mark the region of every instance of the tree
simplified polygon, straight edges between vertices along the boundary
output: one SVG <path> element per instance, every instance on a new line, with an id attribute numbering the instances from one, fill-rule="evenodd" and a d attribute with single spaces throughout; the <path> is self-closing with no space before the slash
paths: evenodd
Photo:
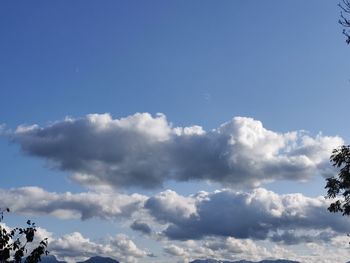
<path id="1" fill-rule="evenodd" d="M 331 212 L 340 212 L 344 215 L 350 215 L 350 145 L 346 146 L 345 145 L 333 150 L 330 160 L 333 166 L 340 169 L 336 177 L 327 178 L 327 183 L 325 187 L 327 189 L 327 198 L 337 199 L 327 208 Z"/>
<path id="2" fill-rule="evenodd" d="M 349 44 L 350 44 L 350 29 L 349 31 L 350 25 L 350 19 L 345 16 L 348 14 L 350 14 L 350 0 L 342 0 L 342 2 L 338 4 L 341 9 L 341 18 L 339 19 L 339 23 L 344 27 L 343 32 L 343 33 L 346 37 L 346 43 Z"/>
<path id="3" fill-rule="evenodd" d="M 29 220 L 27 222 L 27 227 L 23 228 L 6 229 L 5 227 L 0 225 L 0 263 L 11 262 L 19 263 L 22 262 L 22 258 L 28 253 L 27 249 L 27 245 L 33 242 L 36 230 L 37 231 L 35 223 L 34 223 Z M 24 262 L 27 263 L 36 263 L 41 261 L 41 256 L 49 253 L 47 249 L 48 242 L 46 237 L 45 239 L 41 241 L 37 247 L 32 250 L 26 258 Z M 2 222 L 4 217 L 4 212 L 11 212 L 8 208 L 4 209 L 0 209 L 0 222 Z"/>

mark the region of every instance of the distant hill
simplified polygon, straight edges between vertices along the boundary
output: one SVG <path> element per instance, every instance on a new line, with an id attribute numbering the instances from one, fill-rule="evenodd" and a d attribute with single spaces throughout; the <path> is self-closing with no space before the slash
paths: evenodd
<path id="1" fill-rule="evenodd" d="M 120 262 L 110 258 L 106 257 L 94 256 L 96 257 L 91 257 L 91 258 L 85 261 L 79 262 L 76 263 L 120 263 Z"/>
<path id="2" fill-rule="evenodd" d="M 79 262 L 76 263 L 120 263 L 120 262 L 107 257 L 103 257 L 95 256 L 96 257 L 92 257 L 85 261 Z M 62 261 L 57 260 L 55 256 L 51 255 L 50 256 L 46 256 L 41 258 L 41 262 L 39 263 L 66 263 L 68 262 Z"/>
<path id="3" fill-rule="evenodd" d="M 238 261 L 226 261 L 210 259 L 205 259 L 203 260 L 196 260 L 189 262 L 192 263 L 299 263 L 301 262 L 286 260 L 281 260 L 283 259 L 277 260 L 266 260 L 258 261 L 258 262 L 242 260 Z"/>
<path id="4" fill-rule="evenodd" d="M 281 260 L 283 259 L 277 260 L 264 260 L 256 262 L 252 261 L 241 260 L 239 261 L 227 261 L 211 259 L 206 259 L 200 260 L 199 259 L 189 262 L 190 263 L 300 263 L 300 262 L 288 260 Z M 120 263 L 119 261 L 106 257 L 95 256 L 90 258 L 85 261 L 77 262 L 78 263 Z M 51 255 L 50 256 L 46 256 L 41 258 L 41 263 L 68 263 L 66 262 L 57 260 L 55 256 Z"/>

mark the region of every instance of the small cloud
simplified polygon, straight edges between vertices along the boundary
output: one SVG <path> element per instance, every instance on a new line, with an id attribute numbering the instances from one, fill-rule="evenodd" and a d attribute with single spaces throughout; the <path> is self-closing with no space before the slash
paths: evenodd
<path id="1" fill-rule="evenodd" d="M 152 231 L 149 225 L 138 220 L 134 221 L 130 226 L 132 230 L 133 228 L 133 230 L 142 232 L 143 234 L 147 234 L 147 235 L 151 234 Z"/>
<path id="2" fill-rule="evenodd" d="M 203 94 L 204 100 L 209 101 L 210 101 L 212 97 L 211 93 L 207 92 L 206 92 Z"/>

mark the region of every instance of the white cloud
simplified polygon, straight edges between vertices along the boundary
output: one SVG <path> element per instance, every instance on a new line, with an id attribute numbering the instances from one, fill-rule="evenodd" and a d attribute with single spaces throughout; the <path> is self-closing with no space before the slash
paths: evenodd
<path id="1" fill-rule="evenodd" d="M 338 214 L 332 214 L 327 211 L 329 202 L 322 197 L 316 198 L 309 198 L 299 194 L 292 194 L 280 195 L 262 188 L 258 188 L 249 193 L 241 193 L 228 190 L 216 191 L 212 193 L 201 192 L 197 195 L 185 197 L 167 191 L 149 199 L 145 202 L 145 207 L 154 218 L 166 226 L 162 234 L 171 239 L 180 240 L 199 239 L 212 236 L 233 237 L 239 239 L 270 240 L 276 242 L 288 244 L 303 243 L 316 239 L 325 241 L 329 240 L 338 233 L 346 233 L 350 231 L 350 227 L 346 219 Z"/>
<path id="2" fill-rule="evenodd" d="M 96 217 L 104 219 L 122 217 L 130 217 L 130 215 L 138 209 L 142 207 L 146 197 L 138 194 L 127 195 L 109 192 L 105 193 L 86 192 L 74 194 L 69 192 L 61 193 L 48 192 L 38 187 L 20 187 L 22 188 L 6 189 L 0 189 L 0 207 L 10 207 L 13 212 L 34 215 L 51 215 L 60 218 L 80 218 L 84 220 L 89 218 Z"/>
<path id="3" fill-rule="evenodd" d="M 147 252 L 138 248 L 133 241 L 129 239 L 126 235 L 122 234 L 119 234 L 110 240 L 110 244 L 113 249 L 117 249 L 117 254 L 122 255 L 121 258 L 132 258 L 142 258 L 147 256 L 148 254 Z"/>
<path id="4" fill-rule="evenodd" d="M 19 144 L 25 153 L 45 158 L 57 168 L 71 172 L 74 180 L 87 186 L 108 185 L 116 188 L 134 186 L 149 188 L 160 187 L 167 180 L 183 181 L 194 180 L 207 180 L 229 186 L 258 186 L 265 182 L 277 180 L 306 180 L 319 175 L 329 176 L 332 172 L 328 159 L 332 149 L 344 143 L 341 138 L 318 135 L 313 137 L 302 131 L 296 131 L 281 133 L 265 129 L 261 122 L 250 118 L 236 117 L 214 130 L 204 131 L 201 126 L 181 127 L 173 127 L 161 113 L 154 117 L 147 113 L 139 113 L 125 118 L 114 119 L 108 114 L 92 114 L 80 119 L 66 119 L 45 127 L 35 125 L 18 127 L 12 135 L 12 139 Z"/>
<path id="5" fill-rule="evenodd" d="M 151 254 L 144 249 L 140 249 L 127 235 L 116 235 L 100 241 L 91 240 L 78 232 L 71 233 L 58 238 L 46 230 L 38 227 L 37 241 L 49 236 L 49 251 L 60 258 L 72 262 L 82 260 L 95 255 L 112 257 L 123 262 L 164 262 L 164 257 L 170 262 L 185 262 L 197 258 L 213 258 L 231 260 L 247 259 L 254 260 L 286 258 L 308 263 L 316 263 L 345 262 L 348 256 L 349 248 L 347 234 L 350 229 L 347 218 L 337 214 L 331 214 L 327 210 L 328 201 L 322 197 L 310 198 L 300 194 L 290 194 L 280 195 L 262 188 L 246 193 L 224 190 L 208 193 L 203 191 L 191 196 L 183 196 L 169 189 L 152 197 L 136 196 L 135 200 L 131 196 L 109 193 L 96 193 L 90 192 L 78 194 L 62 193 L 50 193 L 36 187 L 27 187 L 9 190 L 0 190 L 0 202 L 12 202 L 13 211 L 34 215 L 42 214 L 63 215 L 77 215 L 81 218 L 87 208 L 92 211 L 86 218 L 97 216 L 105 219 L 130 216 L 139 229 L 161 227 L 162 236 L 146 235 L 142 238 L 149 238 L 163 247 L 164 256 L 150 259 Z M 144 218 L 147 211 L 153 216 L 154 222 Z M 123 208 L 128 202 L 132 203 L 130 211 Z M 132 213 L 140 208 L 142 212 Z M 62 211 L 57 214 L 56 210 Z"/>
<path id="6" fill-rule="evenodd" d="M 180 220 L 188 219 L 192 216 L 196 215 L 196 209 L 195 200 L 192 198 L 179 195 L 174 191 L 170 190 L 167 190 L 155 196 L 148 199 L 144 207 L 157 214 L 157 219 L 166 222 Z"/>
<path id="7" fill-rule="evenodd" d="M 173 256 L 186 256 L 189 254 L 184 251 L 186 250 L 182 248 L 173 244 L 172 244 L 168 246 L 166 246 L 163 248 L 166 253 Z"/>
<path id="8" fill-rule="evenodd" d="M 86 259 L 93 256 L 104 256 L 113 258 L 123 262 L 132 263 L 138 262 L 138 259 L 147 257 L 148 253 L 144 250 L 138 248 L 132 240 L 125 235 L 120 234 L 102 243 L 97 243 L 85 237 L 77 231 L 63 236 L 57 239 L 53 239 L 49 244 L 49 248 L 52 253 L 60 258 L 61 258 L 70 262 L 75 262 Z"/>
<path id="9" fill-rule="evenodd" d="M 339 233 L 346 233 L 350 232 L 350 227 L 346 219 L 338 214 L 331 214 L 326 210 L 330 202 L 322 197 L 310 198 L 300 194 L 290 194 L 280 195 L 262 188 L 256 189 L 246 193 L 224 190 L 208 193 L 203 191 L 191 196 L 183 196 L 171 190 L 167 190 L 156 195 L 149 197 L 136 194 L 128 195 L 113 192 L 101 193 L 88 192 L 76 194 L 68 193 L 52 193 L 37 187 L 24 187 L 10 190 L 0 189 L 0 207 L 10 207 L 13 212 L 34 216 L 41 215 L 49 215 L 61 218 L 79 218 L 84 220 L 94 217 L 105 219 L 126 219 L 125 226 L 129 226 L 134 230 L 156 237 L 180 240 L 200 239 L 213 236 L 226 237 L 233 237 L 237 239 L 269 240 L 277 243 L 290 244 L 309 243 L 315 240 L 326 242 L 330 240 Z"/>
<path id="10" fill-rule="evenodd" d="M 127 235 L 121 234 L 106 238 L 99 242 L 93 241 L 88 238 L 83 236 L 81 233 L 77 232 L 66 234 L 60 237 L 56 237 L 53 233 L 41 227 L 37 227 L 36 229 L 34 243 L 28 243 L 26 247 L 29 253 L 33 249 L 38 246 L 39 242 L 45 238 L 48 238 L 48 249 L 51 255 L 53 255 L 70 263 L 82 261 L 94 256 L 110 257 L 119 261 L 129 263 L 136 263 L 140 260 L 151 255 L 145 250 L 139 248 Z M 1 227 L 2 227 L 9 231 L 15 227 L 9 226 L 4 223 L 0 223 Z"/>
<path id="11" fill-rule="evenodd" d="M 182 242 L 170 243 L 164 245 L 164 252 L 169 255 L 178 259 L 179 262 L 185 262 L 187 263 L 195 259 L 203 259 L 214 258 L 218 260 L 230 260 L 234 261 L 243 259 L 257 261 L 264 259 L 281 259 L 286 257 L 286 250 L 283 254 L 281 247 L 268 245 L 267 242 L 259 244 L 251 240 L 241 240 L 230 237 L 226 238 L 212 238 L 206 238 L 202 240 L 191 240 Z M 292 252 L 287 250 L 290 258 L 294 256 Z"/>
<path id="12" fill-rule="evenodd" d="M 348 242 L 349 238 L 345 235 L 340 235 L 332 238 L 329 243 L 321 242 L 317 240 L 303 245 L 297 245 L 271 244 L 269 240 L 261 241 L 255 241 L 248 239 L 236 239 L 232 237 L 215 237 L 205 238 L 201 240 L 192 240 L 180 242 L 173 242 L 166 241 L 163 246 L 164 251 L 168 256 L 173 258 L 172 262 L 180 262 L 187 263 L 195 259 L 206 259 L 211 258 L 219 260 L 239 261 L 243 259 L 253 261 L 267 260 L 286 259 L 304 263 L 323 263 L 344 262 L 348 262 L 349 248 Z"/>

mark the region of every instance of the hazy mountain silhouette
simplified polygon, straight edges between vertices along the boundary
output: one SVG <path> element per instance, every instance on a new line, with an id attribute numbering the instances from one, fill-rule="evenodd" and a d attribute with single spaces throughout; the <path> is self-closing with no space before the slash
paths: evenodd
<path id="1" fill-rule="evenodd" d="M 200 260 L 199 259 L 189 262 L 190 263 L 301 263 L 297 261 L 285 260 L 279 259 L 281 260 L 264 260 L 256 262 L 257 261 L 238 260 L 240 261 L 229 261 L 210 259 L 204 259 Z M 78 262 L 76 263 L 120 263 L 120 262 L 111 258 L 106 257 L 94 256 L 84 261 Z M 41 263 L 68 263 L 66 262 L 57 260 L 55 256 L 51 255 L 50 256 L 46 256 L 41 258 Z"/>
<path id="2" fill-rule="evenodd" d="M 118 263 L 120 262 L 113 259 L 106 257 L 95 256 L 93 257 L 92 257 L 85 261 L 79 262 L 76 263 Z"/>
<path id="3" fill-rule="evenodd" d="M 301 263 L 297 261 L 285 260 L 279 259 L 281 260 L 264 260 L 256 262 L 257 261 L 249 261 L 245 260 L 235 261 L 226 261 L 210 259 L 206 259 L 202 260 L 196 260 L 189 262 L 192 263 Z"/>
<path id="4" fill-rule="evenodd" d="M 90 258 L 85 261 L 77 262 L 78 263 L 120 263 L 119 261 L 106 257 L 95 256 Z M 51 255 L 50 256 L 46 256 L 41 258 L 41 263 L 68 263 L 64 261 L 61 261 L 57 260 L 55 256 Z"/>

